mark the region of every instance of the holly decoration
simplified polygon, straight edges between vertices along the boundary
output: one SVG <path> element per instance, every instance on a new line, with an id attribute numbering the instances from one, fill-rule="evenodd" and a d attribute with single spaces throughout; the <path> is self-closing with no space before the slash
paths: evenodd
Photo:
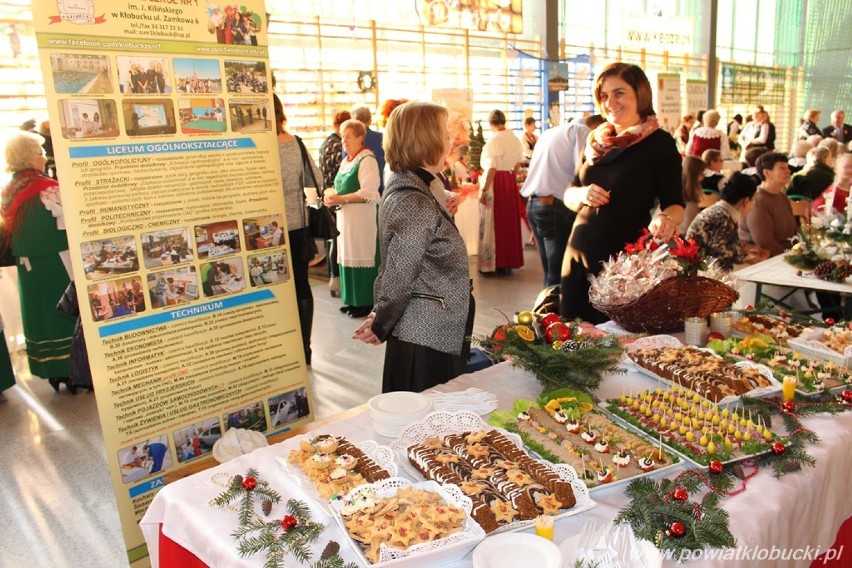
<path id="1" fill-rule="evenodd" d="M 729 531 L 729 514 L 718 506 L 722 496 L 719 492 L 711 491 L 693 501 L 689 499 L 690 487 L 697 487 L 697 478 L 684 478 L 683 483 L 665 479 L 658 481 L 651 478 L 639 478 L 630 483 L 625 492 L 631 502 L 616 516 L 615 523 L 629 522 L 637 537 L 656 543 L 659 549 L 670 551 L 676 557 L 681 550 L 699 550 L 707 546 L 715 548 L 736 546 L 736 540 Z M 684 500 L 670 498 L 679 489 L 683 489 L 688 497 Z M 669 527 L 664 532 L 660 527 Z"/>
<path id="2" fill-rule="evenodd" d="M 211 501 L 213 505 L 223 508 L 235 500 L 239 500 L 237 507 L 240 523 L 243 524 L 256 515 L 254 507 L 255 498 L 262 500 L 268 500 L 274 503 L 280 502 L 281 498 L 277 492 L 270 488 L 267 482 L 258 480 L 258 471 L 250 468 L 245 476 L 234 476 L 226 490 Z"/>
<path id="3" fill-rule="evenodd" d="M 673 499 L 679 501 L 686 501 L 689 496 L 687 491 L 682 487 L 677 487 L 671 494 Z"/>
<path id="4" fill-rule="evenodd" d="M 282 519 L 280 523 L 281 528 L 285 531 L 290 531 L 298 525 L 298 520 L 295 516 L 291 515 L 285 515 Z"/>
<path id="5" fill-rule="evenodd" d="M 599 386 L 604 374 L 609 373 L 622 374 L 626 372 L 619 364 L 619 357 L 623 350 L 617 339 L 612 336 L 592 337 L 582 332 L 578 322 L 554 322 L 542 333 L 542 337 L 537 336 L 531 327 L 521 324 L 513 324 L 507 317 L 507 323 L 496 328 L 489 337 L 474 337 L 475 341 L 494 354 L 495 359 L 509 359 L 514 366 L 535 374 L 546 390 L 565 388 L 591 393 Z M 550 332 L 552 343 L 547 343 L 547 329 L 558 324 L 566 328 L 556 327 Z"/>

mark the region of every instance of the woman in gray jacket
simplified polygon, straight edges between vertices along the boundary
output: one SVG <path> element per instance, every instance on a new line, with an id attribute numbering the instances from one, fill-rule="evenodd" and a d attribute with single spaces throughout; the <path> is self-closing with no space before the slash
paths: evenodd
<path id="1" fill-rule="evenodd" d="M 375 302 L 373 311 L 352 337 L 373 345 L 387 341 L 383 379 L 383 392 L 402 390 L 418 392 L 447 381 L 465 372 L 474 312 L 467 253 L 464 243 L 450 215 L 434 196 L 443 192 L 443 185 L 434 175 L 442 169 L 450 148 L 450 137 L 447 126 L 448 113 L 443 107 L 428 102 L 408 102 L 395 109 L 389 119 L 384 136 L 385 157 L 393 174 L 386 181 L 379 216 L 381 265 L 374 289 Z"/>

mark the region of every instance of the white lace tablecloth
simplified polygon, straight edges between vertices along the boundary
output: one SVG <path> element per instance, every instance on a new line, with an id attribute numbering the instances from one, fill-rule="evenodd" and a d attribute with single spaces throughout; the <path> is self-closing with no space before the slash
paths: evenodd
<path id="1" fill-rule="evenodd" d="M 835 416 L 807 418 L 802 422 L 820 436 L 821 442 L 808 450 L 817 460 L 816 466 L 775 479 L 767 469 L 749 481 L 747 490 L 739 495 L 723 499 L 722 505 L 731 515 L 730 527 L 740 546 L 756 546 L 790 548 L 820 547 L 823 551 L 832 544 L 840 524 L 852 514 L 852 493 L 849 489 L 849 473 L 852 468 L 852 411 Z M 298 441 L 292 439 L 256 451 L 215 468 L 172 483 L 158 493 L 140 524 L 156 567 L 159 523 L 163 525 L 163 533 L 211 566 L 261 567 L 262 558 L 239 559 L 230 533 L 236 528 L 234 512 L 209 507 L 207 502 L 223 490 L 210 481 L 214 472 L 243 473 L 252 466 L 284 497 L 307 500 L 306 496 L 289 478 L 275 459 L 275 455 L 286 455 Z M 443 391 L 479 388 L 498 395 L 501 408 L 510 408 L 516 398 L 536 398 L 542 386 L 529 374 L 503 363 L 472 374 L 464 375 L 438 388 Z M 556 522 L 554 540 L 557 544 L 580 531 L 586 521 L 607 522 L 626 504 L 623 485 L 595 492 L 596 509 Z M 365 411 L 353 417 L 339 420 L 317 431 L 346 437 L 355 442 L 372 439 L 386 445 L 392 441 L 376 434 L 371 427 L 369 412 Z M 631 370 L 627 375 L 606 376 L 598 394 L 602 399 L 620 396 L 624 388 L 635 391 L 658 386 L 655 381 Z M 702 560 L 690 562 L 689 566 L 732 568 L 809 566 L 809 561 Z M 329 517 L 324 519 L 328 526 L 317 548 L 317 555 L 328 539 L 339 541 L 346 561 L 355 561 L 354 555 L 344 541 L 344 535 Z M 446 566 L 472 566 L 471 554 L 462 560 Z M 314 506 L 314 519 L 325 518 L 319 508 Z M 282 515 L 283 504 L 278 504 L 273 515 Z M 676 562 L 666 561 L 664 566 L 676 566 Z M 672 477 L 682 470 L 683 466 L 673 472 Z"/>

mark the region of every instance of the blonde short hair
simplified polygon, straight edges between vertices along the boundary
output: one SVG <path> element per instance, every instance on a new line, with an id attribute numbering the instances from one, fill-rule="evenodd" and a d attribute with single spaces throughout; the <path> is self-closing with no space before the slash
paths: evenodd
<path id="1" fill-rule="evenodd" d="M 419 167 L 438 164 L 443 158 L 446 147 L 441 122 L 448 120 L 448 111 L 442 106 L 429 102 L 409 102 L 396 108 L 390 115 L 383 140 L 386 161 L 392 172 L 411 171 Z"/>
<path id="2" fill-rule="evenodd" d="M 15 172 L 33 168 L 32 159 L 34 155 L 43 154 L 42 144 L 44 143 L 44 138 L 38 134 L 29 132 L 20 132 L 12 136 L 8 141 L 5 150 L 5 156 L 8 172 Z"/>
<path id="3" fill-rule="evenodd" d="M 364 123 L 357 119 L 353 118 L 345 121 L 340 125 L 340 131 L 342 134 L 345 130 L 350 129 L 357 136 L 362 138 L 366 136 L 366 127 Z"/>
<path id="4" fill-rule="evenodd" d="M 817 123 L 819 119 L 821 112 L 819 109 L 808 109 L 804 114 L 804 119 L 812 122 Z"/>
<path id="5" fill-rule="evenodd" d="M 720 115 L 718 111 L 714 109 L 710 109 L 704 113 L 702 121 L 703 125 L 711 128 L 715 128 L 718 124 L 720 120 Z"/>

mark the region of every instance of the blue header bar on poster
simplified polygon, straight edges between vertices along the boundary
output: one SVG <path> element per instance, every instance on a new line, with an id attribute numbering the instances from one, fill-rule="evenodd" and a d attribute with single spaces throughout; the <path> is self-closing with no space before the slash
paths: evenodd
<path id="1" fill-rule="evenodd" d="M 132 144 L 109 145 L 78 147 L 69 148 L 71 159 L 109 157 L 130 155 L 168 153 L 232 150 L 239 149 L 255 149 L 256 145 L 251 138 L 227 138 L 221 139 L 175 141 Z"/>
<path id="2" fill-rule="evenodd" d="M 197 305 L 181 307 L 164 312 L 130 320 L 124 321 L 99 328 L 99 336 L 103 338 L 127 332 L 159 325 L 181 319 L 201 316 L 213 312 L 220 311 L 248 304 L 270 300 L 276 298 L 271 290 L 261 290 L 238 296 L 225 298 Z"/>

